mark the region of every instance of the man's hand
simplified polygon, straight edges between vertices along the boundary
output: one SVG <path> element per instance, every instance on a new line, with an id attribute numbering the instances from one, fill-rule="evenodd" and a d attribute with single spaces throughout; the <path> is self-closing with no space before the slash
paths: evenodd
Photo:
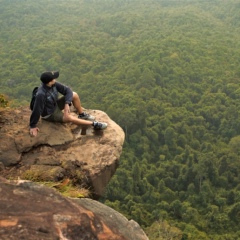
<path id="1" fill-rule="evenodd" d="M 30 136 L 35 136 L 33 137 L 37 136 L 38 132 L 39 131 L 40 131 L 38 127 L 34 128 L 30 128 Z"/>

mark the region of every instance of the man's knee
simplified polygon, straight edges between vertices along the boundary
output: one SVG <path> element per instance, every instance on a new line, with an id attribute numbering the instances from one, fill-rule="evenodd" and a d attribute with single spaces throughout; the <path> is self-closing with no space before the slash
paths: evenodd
<path id="1" fill-rule="evenodd" d="M 73 116 L 70 114 L 66 114 L 68 115 L 64 115 L 63 118 L 63 122 L 71 122 L 73 120 Z"/>
<path id="2" fill-rule="evenodd" d="M 73 99 L 79 99 L 79 95 L 75 92 L 73 92 Z"/>

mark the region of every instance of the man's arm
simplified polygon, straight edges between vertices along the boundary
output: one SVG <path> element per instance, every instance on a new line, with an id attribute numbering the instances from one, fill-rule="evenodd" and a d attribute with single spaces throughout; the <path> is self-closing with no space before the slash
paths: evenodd
<path id="1" fill-rule="evenodd" d="M 64 112 L 64 116 L 66 117 L 69 113 L 70 115 L 70 108 L 68 103 L 65 103 Z"/>
<path id="2" fill-rule="evenodd" d="M 37 126 L 37 124 L 43 111 L 45 105 L 44 98 L 45 100 L 45 95 L 43 94 L 37 94 L 34 106 L 32 113 L 30 117 L 30 135 L 35 136 L 37 136 L 39 129 Z"/>
<path id="3" fill-rule="evenodd" d="M 70 104 L 72 101 L 73 95 L 73 91 L 69 87 L 62 84 L 58 82 L 56 82 L 56 87 L 58 92 L 60 92 L 63 96 L 64 94 L 65 98 L 66 104 Z"/>

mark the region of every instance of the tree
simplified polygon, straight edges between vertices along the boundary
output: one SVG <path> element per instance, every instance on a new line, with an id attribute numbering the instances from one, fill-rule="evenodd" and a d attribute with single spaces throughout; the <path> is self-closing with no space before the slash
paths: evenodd
<path id="1" fill-rule="evenodd" d="M 7 99 L 5 98 L 7 97 L 2 94 L 0 94 L 0 108 L 6 108 L 7 107 L 9 103 Z"/>
<path id="2" fill-rule="evenodd" d="M 168 127 L 165 131 L 164 136 L 165 142 L 169 149 L 175 149 L 176 147 L 176 134 L 173 128 L 172 127 Z"/>
<path id="3" fill-rule="evenodd" d="M 234 204 L 235 202 L 235 192 L 236 191 L 232 190 L 228 193 L 227 198 L 227 204 L 230 205 Z"/>
<path id="4" fill-rule="evenodd" d="M 235 204 L 234 204 L 228 214 L 230 219 L 235 222 L 238 223 L 239 223 L 240 219 L 240 204 L 239 202 Z"/>
<path id="5" fill-rule="evenodd" d="M 232 138 L 231 139 L 229 143 L 230 150 L 235 153 L 238 154 L 240 153 L 240 136 L 236 136 Z"/>
<path id="6" fill-rule="evenodd" d="M 136 162 L 133 167 L 132 171 L 133 185 L 132 193 L 135 195 L 139 195 L 141 194 L 140 190 L 141 184 L 140 186 L 141 182 L 141 172 L 140 167 L 138 163 L 139 162 Z"/>
<path id="7" fill-rule="evenodd" d="M 178 199 L 174 201 L 170 204 L 171 210 L 174 216 L 178 219 L 182 219 L 182 204 Z"/>

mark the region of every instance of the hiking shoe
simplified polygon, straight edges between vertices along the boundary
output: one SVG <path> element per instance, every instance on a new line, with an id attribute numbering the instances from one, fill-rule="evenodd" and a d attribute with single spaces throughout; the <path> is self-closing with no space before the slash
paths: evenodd
<path id="1" fill-rule="evenodd" d="M 107 128 L 107 123 L 94 121 L 93 124 L 94 131 L 95 130 L 103 130 Z"/>
<path id="2" fill-rule="evenodd" d="M 96 120 L 95 119 L 95 117 L 91 115 L 84 112 L 80 114 L 79 113 L 78 118 L 80 119 L 92 121 Z"/>

